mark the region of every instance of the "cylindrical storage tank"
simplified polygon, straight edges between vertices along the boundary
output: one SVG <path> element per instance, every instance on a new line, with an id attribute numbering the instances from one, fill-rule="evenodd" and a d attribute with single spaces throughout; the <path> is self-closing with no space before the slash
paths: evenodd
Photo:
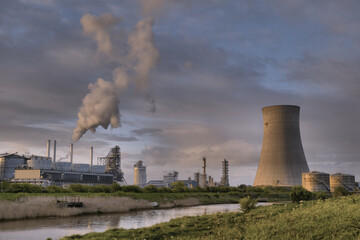
<path id="1" fill-rule="evenodd" d="M 144 187 L 146 185 L 147 181 L 146 170 L 146 166 L 144 166 L 142 161 L 138 161 L 134 166 L 134 185 L 141 187 Z"/>
<path id="2" fill-rule="evenodd" d="M 58 170 L 65 171 L 69 171 L 71 170 L 71 166 L 72 166 L 71 162 L 55 162 L 55 169 Z"/>
<path id="3" fill-rule="evenodd" d="M 288 186 L 301 185 L 302 177 L 302 172 L 309 172 L 301 140 L 299 120 L 300 108 L 301 107 L 289 105 L 277 105 L 262 108 L 263 115 L 264 127 L 263 144 L 259 163 L 254 183 L 254 186 L 268 185 L 273 186 Z"/>
<path id="4" fill-rule="evenodd" d="M 96 173 L 104 173 L 105 171 L 105 165 L 93 165 L 91 169 L 91 172 Z"/>
<path id="5" fill-rule="evenodd" d="M 317 191 L 330 192 L 330 185 L 329 178 L 329 174 L 321 172 L 313 171 L 312 172 L 304 173 L 302 173 L 302 186 L 307 190 L 313 192 Z"/>
<path id="6" fill-rule="evenodd" d="M 24 164 L 25 164 L 25 159 L 23 156 L 19 156 L 14 154 L 8 154 L 10 155 L 6 155 L 0 156 L 0 180 L 9 180 L 15 177 L 14 176 L 14 175 L 16 167 L 20 166 Z"/>
<path id="7" fill-rule="evenodd" d="M 35 156 L 32 156 L 28 161 L 27 159 L 27 164 L 30 169 L 51 169 L 52 165 L 52 161 L 51 158 Z"/>
<path id="8" fill-rule="evenodd" d="M 331 192 L 334 192 L 337 187 L 340 186 L 344 187 L 346 190 L 350 192 L 355 190 L 356 186 L 355 181 L 355 177 L 352 175 L 345 174 L 339 173 L 334 174 L 330 175 L 330 184 Z"/>
<path id="9" fill-rule="evenodd" d="M 73 171 L 82 172 L 89 172 L 90 166 L 89 164 L 79 163 L 75 163 L 77 164 L 72 164 L 72 169 Z"/>

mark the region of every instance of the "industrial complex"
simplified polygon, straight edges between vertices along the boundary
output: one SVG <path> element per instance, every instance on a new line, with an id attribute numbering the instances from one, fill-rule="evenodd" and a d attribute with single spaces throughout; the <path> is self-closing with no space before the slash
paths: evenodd
<path id="1" fill-rule="evenodd" d="M 354 176 L 342 173 L 330 174 L 318 171 L 310 171 L 305 156 L 301 140 L 299 119 L 300 113 L 300 107 L 291 105 L 275 105 L 262 108 L 263 118 L 263 142 L 261 154 L 255 179 L 254 186 L 291 186 L 302 185 L 306 190 L 313 191 L 333 192 L 340 185 L 348 191 L 354 191 L 359 188 Z M 77 183 L 90 185 L 119 183 L 125 185 L 126 183 L 121 166 L 121 151 L 119 146 L 112 147 L 106 156 L 97 158 L 97 164 L 93 164 L 93 147 L 90 147 L 89 164 L 73 163 L 73 143 L 70 144 L 69 161 L 56 161 L 56 140 L 53 141 L 53 154 L 51 158 L 51 141 L 47 140 L 47 156 L 28 156 L 5 153 L 0 155 L 0 181 L 8 181 L 20 183 L 28 183 L 46 186 L 53 185 L 65 187 L 71 184 Z M 172 183 L 179 181 L 183 182 L 185 186 L 190 188 L 197 187 L 229 186 L 229 161 L 225 159 L 221 162 L 222 170 L 222 175 L 219 182 L 215 181 L 213 177 L 207 174 L 207 159 L 202 157 L 202 171 L 194 172 L 194 179 L 178 180 L 178 171 L 170 171 L 159 180 L 147 180 L 146 167 L 142 159 L 134 164 L 134 184 L 142 188 L 149 185 L 160 187 L 171 187 Z"/>

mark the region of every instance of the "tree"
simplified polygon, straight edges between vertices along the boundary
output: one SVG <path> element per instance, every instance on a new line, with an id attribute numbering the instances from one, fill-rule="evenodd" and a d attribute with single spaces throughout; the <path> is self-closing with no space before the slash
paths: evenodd
<path id="1" fill-rule="evenodd" d="M 304 201 L 311 200 L 312 196 L 312 193 L 308 191 L 301 186 L 293 186 L 291 190 L 290 197 L 292 201 L 292 202 L 297 203 L 301 202 L 299 201 Z"/>
<path id="2" fill-rule="evenodd" d="M 242 198 L 239 200 L 240 208 L 244 213 L 246 213 L 255 208 L 257 203 L 257 200 L 255 199 L 253 199 L 249 196 Z"/>

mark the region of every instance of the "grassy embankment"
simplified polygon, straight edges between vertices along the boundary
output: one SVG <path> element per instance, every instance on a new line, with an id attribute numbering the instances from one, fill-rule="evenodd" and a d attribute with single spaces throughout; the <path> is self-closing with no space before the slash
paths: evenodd
<path id="1" fill-rule="evenodd" d="M 208 204 L 231 203 L 237 203 L 239 199 L 245 196 L 251 196 L 266 201 L 283 201 L 289 200 L 289 189 L 281 188 L 275 188 L 235 187 L 217 187 L 201 189 L 188 189 L 178 184 L 171 188 L 158 188 L 151 186 L 141 189 L 135 186 L 131 186 L 121 187 L 117 185 L 107 186 L 94 186 L 72 185 L 68 189 L 64 189 L 52 186 L 45 188 L 38 186 L 34 186 L 27 184 L 7 184 L 6 188 L 3 188 L 4 192 L 0 193 L 0 220 L 6 220 L 30 218 L 54 216 L 71 216 L 83 214 L 124 212 L 135 210 L 154 208 L 149 202 L 157 202 L 161 208 L 201 205 Z M 71 201 L 80 201 L 84 203 L 84 208 L 61 208 L 56 204 L 56 200 L 66 200 Z"/>
<path id="2" fill-rule="evenodd" d="M 63 239 L 68 239 L 164 239 L 359 239 L 360 235 L 360 195 L 346 197 L 332 198 L 325 200 L 310 201 L 297 204 L 292 203 L 275 205 L 263 207 L 258 207 L 248 213 L 229 213 L 209 215 L 197 217 L 185 217 L 172 220 L 167 223 L 160 224 L 147 228 L 129 230 L 119 229 L 112 229 L 102 233 L 90 233 L 82 236 L 75 235 Z"/>

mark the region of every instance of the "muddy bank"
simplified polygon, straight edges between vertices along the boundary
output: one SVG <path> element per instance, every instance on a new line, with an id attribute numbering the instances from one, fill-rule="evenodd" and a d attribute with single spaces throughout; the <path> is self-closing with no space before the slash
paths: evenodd
<path id="1" fill-rule="evenodd" d="M 25 197 L 14 201 L 0 200 L 0 221 L 9 220 L 16 220 L 29 218 L 46 217 L 66 217 L 87 214 L 110 213 L 118 213 L 136 210 L 149 209 L 154 208 L 154 205 L 150 202 L 145 200 L 126 197 L 115 197 L 111 196 L 107 197 L 76 197 L 76 201 L 82 202 L 84 206 L 79 208 L 60 207 L 56 200 L 63 200 L 65 199 L 48 196 L 42 196 L 40 197 Z M 200 203 L 198 199 L 192 198 L 187 199 L 177 200 L 170 202 L 159 204 L 158 208 L 167 208 L 199 205 Z"/>

